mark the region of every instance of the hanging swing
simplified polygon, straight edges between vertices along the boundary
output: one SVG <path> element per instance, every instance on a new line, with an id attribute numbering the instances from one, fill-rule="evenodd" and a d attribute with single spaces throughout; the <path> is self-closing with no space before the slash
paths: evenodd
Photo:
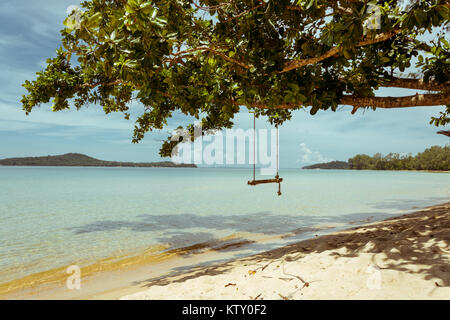
<path id="1" fill-rule="evenodd" d="M 276 142 L 277 156 L 276 175 L 274 179 L 264 179 L 256 180 L 256 117 L 254 113 L 254 127 L 253 150 L 253 180 L 249 181 L 248 180 L 248 185 L 253 186 L 260 184 L 274 183 L 278 183 L 278 190 L 277 195 L 280 196 L 282 195 L 281 190 L 281 183 L 283 179 L 279 177 L 279 134 L 278 125 L 276 125 Z"/>

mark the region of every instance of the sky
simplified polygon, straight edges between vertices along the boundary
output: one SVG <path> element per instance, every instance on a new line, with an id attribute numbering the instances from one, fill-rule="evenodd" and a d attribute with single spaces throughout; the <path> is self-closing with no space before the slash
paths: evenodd
<path id="1" fill-rule="evenodd" d="M 19 102 L 26 91 L 21 85 L 26 80 L 34 80 L 36 72 L 43 69 L 47 58 L 55 56 L 55 51 L 60 45 L 60 33 L 68 6 L 80 4 L 75 0 L 1 0 L 0 6 L 0 158 L 51 155 L 75 152 L 106 160 L 142 162 L 167 160 L 159 157 L 158 152 L 162 142 L 171 128 L 190 123 L 191 119 L 180 114 L 173 117 L 169 123 L 169 129 L 148 133 L 140 144 L 131 144 L 134 119 L 126 121 L 121 114 L 105 115 L 101 107 L 93 105 L 80 111 L 72 110 L 60 112 L 52 112 L 49 105 L 43 105 L 26 116 Z M 444 106 L 399 109 L 358 111 L 355 115 L 350 115 L 351 107 L 341 106 L 337 112 L 321 111 L 312 117 L 307 110 L 294 111 L 292 119 L 280 128 L 280 167 L 297 168 L 308 164 L 336 160 L 346 160 L 356 154 L 363 153 L 372 155 L 378 152 L 385 154 L 393 152 L 414 154 L 434 145 L 445 146 L 449 141 L 446 136 L 435 134 L 439 129 L 429 124 L 430 117 L 444 110 Z M 245 130 L 252 128 L 253 116 L 243 109 L 235 118 L 236 127 Z M 379 96 L 394 96 L 416 94 L 415 90 L 391 89 L 379 90 Z M 134 104 L 131 112 L 135 116 L 144 110 L 142 105 Z M 265 119 L 257 119 L 257 128 L 270 128 Z"/>

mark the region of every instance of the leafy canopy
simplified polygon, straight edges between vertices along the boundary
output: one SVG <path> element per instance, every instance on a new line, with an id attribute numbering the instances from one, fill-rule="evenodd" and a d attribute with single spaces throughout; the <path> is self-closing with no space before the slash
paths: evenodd
<path id="1" fill-rule="evenodd" d="M 425 99 L 437 99 L 435 105 L 449 104 L 450 47 L 445 37 L 450 15 L 449 0 L 419 0 L 403 8 L 400 1 L 318 0 L 229 0 L 225 1 L 213 0 L 93 0 L 82 3 L 82 9 L 74 11 L 65 21 L 65 28 L 61 31 L 62 47 L 58 49 L 56 57 L 47 60 L 47 69 L 37 73 L 37 79 L 23 84 L 29 93 L 23 96 L 22 105 L 27 114 L 42 103 L 52 102 L 54 111 L 68 109 L 72 104 L 78 109 L 90 104 L 101 105 L 106 113 L 122 112 L 128 120 L 130 102 L 137 100 L 144 108 L 136 123 L 132 142 L 139 142 L 147 131 L 164 128 L 174 111 L 201 119 L 203 128 L 208 129 L 232 128 L 234 115 L 244 106 L 255 110 L 257 116 L 266 115 L 271 123 L 278 125 L 291 118 L 291 111 L 308 105 L 312 115 L 319 110 L 336 110 L 339 104 L 351 104 L 356 109 L 360 107 L 396 107 L 388 101 L 370 100 L 375 97 L 375 90 L 383 86 L 401 86 L 402 80 L 396 76 L 414 65 L 424 79 L 410 78 L 407 87 L 415 87 L 419 80 L 439 89 L 440 96 L 425 97 L 422 103 L 433 104 Z M 380 19 L 379 28 L 366 28 L 370 14 L 369 6 L 377 6 Z M 417 39 L 423 32 L 441 30 L 433 42 L 423 43 Z M 431 121 L 437 125 L 446 125 L 449 121 L 449 106 L 446 111 Z M 161 156 L 168 156 L 175 143 L 167 141 L 161 150 Z"/>

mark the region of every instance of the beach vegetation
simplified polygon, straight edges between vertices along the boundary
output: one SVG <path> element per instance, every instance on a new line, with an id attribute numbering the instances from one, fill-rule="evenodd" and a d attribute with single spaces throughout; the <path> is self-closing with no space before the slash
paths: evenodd
<path id="1" fill-rule="evenodd" d="M 349 167 L 350 169 L 381 170 L 422 170 L 445 171 L 450 171 L 450 145 L 442 147 L 440 146 L 432 146 L 414 156 L 411 154 L 402 155 L 398 153 L 390 153 L 384 156 L 379 153 L 372 156 L 361 154 L 356 155 L 348 160 Z"/>

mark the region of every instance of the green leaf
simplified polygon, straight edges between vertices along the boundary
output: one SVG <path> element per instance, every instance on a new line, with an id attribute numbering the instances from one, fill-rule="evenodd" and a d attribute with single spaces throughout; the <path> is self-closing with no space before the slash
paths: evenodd
<path id="1" fill-rule="evenodd" d="M 421 9 L 418 9 L 414 10 L 414 15 L 419 24 L 424 24 L 426 22 L 427 18 L 427 14 L 423 11 Z"/>
<path id="2" fill-rule="evenodd" d="M 439 16 L 440 14 L 442 18 L 449 20 L 450 10 L 449 8 L 443 5 L 439 5 L 435 8 L 437 12 L 438 10 Z"/>
<path id="3" fill-rule="evenodd" d="M 90 28 L 95 28 L 99 27 L 99 25 L 102 19 L 102 14 L 99 12 L 97 12 L 97 13 L 91 16 L 87 19 L 85 27 Z"/>
<path id="4" fill-rule="evenodd" d="M 307 101 L 308 99 L 305 95 L 298 93 L 297 95 L 299 98 L 303 103 Z"/>
<path id="5" fill-rule="evenodd" d="M 64 20 L 64 25 L 70 30 L 68 31 L 73 31 L 77 25 L 77 22 L 75 18 L 71 16 Z"/>
<path id="6" fill-rule="evenodd" d="M 343 52 L 344 56 L 346 59 L 350 59 L 351 58 L 351 54 L 346 50 L 344 48 Z"/>
<path id="7" fill-rule="evenodd" d="M 315 4 L 316 0 L 309 0 L 309 2 L 308 2 L 306 7 L 305 9 L 307 10 L 313 6 Z"/>

